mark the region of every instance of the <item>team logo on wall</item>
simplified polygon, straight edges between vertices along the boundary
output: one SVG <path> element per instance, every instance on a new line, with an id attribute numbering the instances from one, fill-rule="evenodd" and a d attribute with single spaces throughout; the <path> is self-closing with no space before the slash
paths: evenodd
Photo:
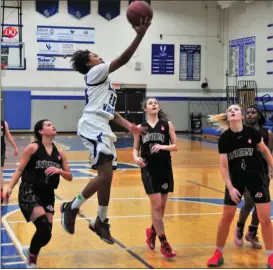
<path id="1" fill-rule="evenodd" d="M 72 55 L 76 50 L 76 44 L 70 43 L 56 43 L 46 42 L 42 43 L 43 42 L 39 43 L 39 53 L 42 54 L 50 54 L 61 55 L 65 54 L 68 55 Z"/>
<path id="2" fill-rule="evenodd" d="M 37 58 L 37 62 L 38 68 L 52 69 L 56 67 L 55 66 L 56 57 L 39 56 Z"/>
<path id="3" fill-rule="evenodd" d="M 17 26 L 6 25 L 6 27 L 4 24 L 3 29 L 3 41 L 13 42 L 17 42 L 19 41 L 19 37 L 18 35 L 19 31 L 19 27 Z"/>

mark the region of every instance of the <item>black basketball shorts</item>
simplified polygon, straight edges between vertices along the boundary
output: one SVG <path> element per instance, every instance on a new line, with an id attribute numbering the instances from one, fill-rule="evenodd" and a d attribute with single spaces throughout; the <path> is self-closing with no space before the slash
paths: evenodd
<path id="1" fill-rule="evenodd" d="M 22 182 L 20 185 L 19 189 L 18 198 L 19 206 L 27 222 L 29 222 L 34 207 L 39 206 L 43 207 L 46 213 L 50 213 L 54 214 L 55 210 L 54 212 L 55 198 L 54 189 L 48 189 L 36 187 L 34 185 L 27 182 Z"/>
<path id="2" fill-rule="evenodd" d="M 253 172 L 249 173 L 239 173 L 235 175 L 231 175 L 231 181 L 233 186 L 239 191 L 242 196 L 247 188 L 255 204 L 262 203 L 267 203 L 271 201 L 270 196 L 269 185 L 268 176 L 266 173 L 260 172 Z M 226 187 L 225 192 L 224 204 L 229 205 L 236 205 L 236 203 L 231 200 L 228 189 Z"/>
<path id="3" fill-rule="evenodd" d="M 142 168 L 141 167 L 141 172 L 142 180 L 145 190 L 146 194 L 153 194 L 157 193 L 166 194 L 170 192 L 173 192 L 174 188 L 174 182 L 173 177 L 172 164 L 171 159 L 156 161 L 158 160 L 151 160 L 153 159 L 146 161 L 146 167 Z"/>

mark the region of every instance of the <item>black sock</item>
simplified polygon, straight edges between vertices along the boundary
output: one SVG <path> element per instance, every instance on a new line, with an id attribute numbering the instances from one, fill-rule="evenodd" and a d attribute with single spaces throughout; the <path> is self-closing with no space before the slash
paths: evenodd
<path id="1" fill-rule="evenodd" d="M 255 236 L 257 233 L 258 227 L 250 225 L 248 228 L 249 228 L 249 232 L 253 233 Z"/>
<path id="2" fill-rule="evenodd" d="M 158 237 L 161 243 L 167 241 L 165 234 L 161 234 L 163 235 L 159 235 Z"/>
<path id="3" fill-rule="evenodd" d="M 239 220 L 237 223 L 237 227 L 241 230 L 243 231 L 244 229 L 245 224 L 240 222 Z"/>

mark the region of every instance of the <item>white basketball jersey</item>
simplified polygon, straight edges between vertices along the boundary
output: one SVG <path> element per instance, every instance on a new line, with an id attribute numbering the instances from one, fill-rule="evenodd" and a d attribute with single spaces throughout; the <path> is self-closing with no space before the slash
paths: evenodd
<path id="1" fill-rule="evenodd" d="M 117 101 L 117 95 L 115 89 L 111 83 L 110 79 L 108 78 L 109 72 L 110 62 L 108 63 L 102 63 L 91 68 L 89 72 L 84 77 L 86 84 L 85 94 L 86 104 L 83 111 L 83 117 L 88 117 L 94 115 L 98 115 L 103 117 L 111 121 L 114 117 L 116 101 Z"/>

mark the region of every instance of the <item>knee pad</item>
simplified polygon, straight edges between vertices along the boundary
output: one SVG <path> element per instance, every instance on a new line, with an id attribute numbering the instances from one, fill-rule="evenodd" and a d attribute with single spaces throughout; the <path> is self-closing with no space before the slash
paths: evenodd
<path id="1" fill-rule="evenodd" d="M 41 246 L 44 246 L 50 241 L 52 234 L 51 235 L 52 229 L 52 225 L 48 220 L 47 216 L 46 215 L 42 215 L 35 220 L 34 223 L 36 227 L 36 235 L 38 239 Z"/>

